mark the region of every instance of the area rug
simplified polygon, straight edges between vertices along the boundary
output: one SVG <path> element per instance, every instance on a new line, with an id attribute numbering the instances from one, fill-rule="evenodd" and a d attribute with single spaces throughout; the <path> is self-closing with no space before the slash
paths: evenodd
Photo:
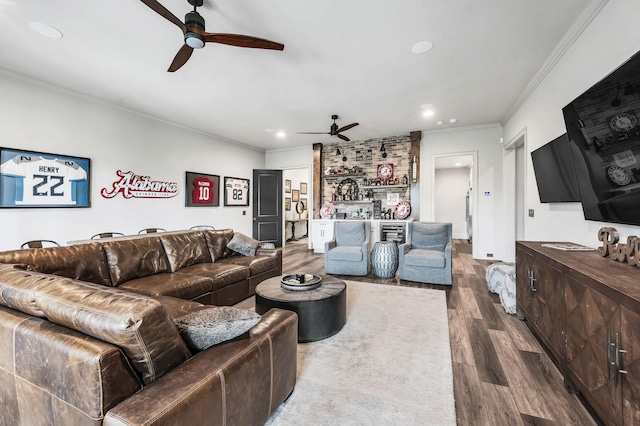
<path id="1" fill-rule="evenodd" d="M 296 387 L 290 398 L 279 407 L 267 424 L 275 426 L 302 425 L 456 425 L 451 358 L 445 295 L 443 291 L 347 281 L 347 323 L 339 333 L 325 340 L 298 345 L 298 370 Z"/>

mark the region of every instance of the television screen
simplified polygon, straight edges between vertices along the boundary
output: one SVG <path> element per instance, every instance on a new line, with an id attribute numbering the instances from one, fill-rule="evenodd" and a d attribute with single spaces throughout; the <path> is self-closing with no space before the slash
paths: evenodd
<path id="1" fill-rule="evenodd" d="M 640 112 L 640 52 L 581 95 L 563 109 L 563 114 L 570 143 L 585 219 L 625 224 L 640 225 L 640 126 L 638 122 L 638 112 Z"/>
<path id="2" fill-rule="evenodd" d="M 566 202 L 580 202 L 580 196 L 568 139 L 566 133 L 551 141 L 531 153 L 532 161 L 541 203 Z"/>

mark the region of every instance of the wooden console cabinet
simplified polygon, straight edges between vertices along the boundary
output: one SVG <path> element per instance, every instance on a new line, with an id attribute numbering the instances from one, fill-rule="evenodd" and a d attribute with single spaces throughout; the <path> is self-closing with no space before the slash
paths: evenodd
<path id="1" fill-rule="evenodd" d="M 568 389 L 579 391 L 607 425 L 640 425 L 640 268 L 599 256 L 596 252 L 569 252 L 543 247 L 541 242 L 516 242 L 516 286 L 518 317 L 527 321 L 531 329 L 541 340 L 555 360 L 565 378 Z"/>

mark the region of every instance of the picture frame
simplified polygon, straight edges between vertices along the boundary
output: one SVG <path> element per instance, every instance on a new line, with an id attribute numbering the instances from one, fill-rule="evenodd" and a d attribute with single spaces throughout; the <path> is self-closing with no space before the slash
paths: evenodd
<path id="1" fill-rule="evenodd" d="M 285 193 L 291 193 L 291 180 L 286 179 L 285 182 L 284 189 Z"/>
<path id="2" fill-rule="evenodd" d="M 91 170 L 91 162 L 89 158 L 1 147 L 0 152 L 0 208 L 53 208 L 57 207 L 72 208 L 86 208 L 91 206 L 90 188 Z"/>
<path id="3" fill-rule="evenodd" d="M 216 207 L 220 206 L 220 176 L 187 171 L 185 174 L 185 207 Z"/>
<path id="4" fill-rule="evenodd" d="M 292 191 L 292 202 L 298 202 L 300 198 L 300 195 L 299 190 L 295 189 L 293 190 Z"/>
<path id="5" fill-rule="evenodd" d="M 224 176 L 224 191 L 225 195 L 224 200 L 224 206 L 249 206 L 250 180 L 242 178 L 230 177 Z"/>
<path id="6" fill-rule="evenodd" d="M 291 198 L 289 197 L 285 197 L 285 211 L 290 211 L 291 209 Z"/>
<path id="7" fill-rule="evenodd" d="M 307 183 L 301 182 L 300 185 L 300 194 L 302 195 L 306 195 L 307 193 Z"/>
<path id="8" fill-rule="evenodd" d="M 301 198 L 299 202 L 301 206 L 301 210 L 303 211 L 307 210 L 308 206 L 307 202 L 307 198 Z"/>

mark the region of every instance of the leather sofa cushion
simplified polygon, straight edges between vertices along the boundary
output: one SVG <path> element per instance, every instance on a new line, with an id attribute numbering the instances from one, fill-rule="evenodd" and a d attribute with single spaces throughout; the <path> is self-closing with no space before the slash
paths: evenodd
<path id="1" fill-rule="evenodd" d="M 38 306 L 35 299 L 36 295 L 36 290 L 48 285 L 55 277 L 39 274 L 34 276 L 31 272 L 19 268 L 23 265 L 0 264 L 0 304 L 27 314 L 39 317 L 47 317 L 44 313 Z"/>
<path id="2" fill-rule="evenodd" d="M 411 243 L 414 248 L 443 251 L 448 242 L 448 229 L 446 224 L 440 223 L 423 223 L 417 222 L 412 224 L 411 239 Z"/>
<path id="3" fill-rule="evenodd" d="M 337 246 L 327 252 L 327 258 L 332 261 L 338 261 L 361 262 L 363 259 L 362 246 Z"/>
<path id="4" fill-rule="evenodd" d="M 167 312 L 172 321 L 181 316 L 185 315 L 206 306 L 202 304 L 194 301 L 187 300 L 166 296 L 152 296 L 160 302 Z"/>
<path id="5" fill-rule="evenodd" d="M 445 267 L 446 263 L 445 253 L 442 251 L 419 249 L 413 248 L 405 254 L 404 261 L 406 265 L 424 267 Z"/>
<path id="6" fill-rule="evenodd" d="M 211 278 L 202 276 L 192 275 L 177 272 L 175 273 L 168 273 L 156 274 L 149 276 L 128 281 L 118 287 L 123 290 L 129 290 L 140 294 L 144 294 L 152 296 L 170 296 L 182 299 L 193 299 L 198 297 L 211 291 L 212 287 L 212 282 Z"/>
<path id="7" fill-rule="evenodd" d="M 58 278 L 36 291 L 36 303 L 50 321 L 56 323 L 118 346 L 124 351 L 145 384 L 152 382 L 189 358 L 191 354 L 165 310 L 158 301 L 148 296 L 63 278 Z"/>
<path id="8" fill-rule="evenodd" d="M 250 272 L 250 276 L 254 276 L 269 270 L 276 269 L 277 267 L 277 261 L 275 257 L 265 256 L 254 256 L 250 257 L 244 256 L 232 256 L 221 260 L 218 262 L 225 264 L 241 265 L 249 268 Z"/>
<path id="9" fill-rule="evenodd" d="M 231 254 L 231 250 L 226 247 L 233 237 L 234 231 L 231 229 L 224 229 L 222 230 L 207 230 L 203 231 L 206 239 L 212 261 L 216 261 Z"/>
<path id="10" fill-rule="evenodd" d="M 105 254 L 100 243 L 91 243 L 68 246 L 0 252 L 0 263 L 26 264 L 36 271 L 104 285 L 111 286 L 111 278 Z"/>
<path id="11" fill-rule="evenodd" d="M 160 239 L 164 248 L 169 264 L 171 272 L 176 272 L 185 267 L 200 263 L 208 262 L 212 261 L 206 239 L 202 232 L 189 232 L 191 233 L 161 235 Z"/>
<path id="12" fill-rule="evenodd" d="M 169 265 L 164 249 L 159 237 L 147 237 L 149 238 L 132 239 L 128 240 L 114 241 L 103 243 L 104 252 L 105 251 L 113 286 L 118 286 L 123 283 L 130 280 L 164 272 L 170 272 Z"/>
<path id="13" fill-rule="evenodd" d="M 11 309 L 0 307 L 0 374 L 0 392 L 2 403 L 1 425 L 21 425 L 52 424 L 67 425 L 98 424 L 107 411 L 143 387 L 142 383 L 121 350 L 116 346 L 43 319 L 31 317 Z"/>
<path id="14" fill-rule="evenodd" d="M 213 263 L 204 263 L 190 266 L 181 270 L 181 273 L 210 277 L 212 281 L 212 290 L 214 291 L 233 283 L 235 283 L 249 278 L 250 273 L 250 269 L 245 266 L 219 262 Z"/>

